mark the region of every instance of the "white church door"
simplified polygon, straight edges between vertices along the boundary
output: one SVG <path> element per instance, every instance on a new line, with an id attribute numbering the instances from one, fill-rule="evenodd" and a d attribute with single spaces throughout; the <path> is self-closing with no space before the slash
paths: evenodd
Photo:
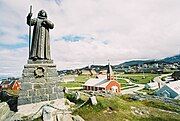
<path id="1" fill-rule="evenodd" d="M 112 86 L 111 89 L 113 93 L 119 92 L 118 91 L 118 87 L 116 86 Z"/>

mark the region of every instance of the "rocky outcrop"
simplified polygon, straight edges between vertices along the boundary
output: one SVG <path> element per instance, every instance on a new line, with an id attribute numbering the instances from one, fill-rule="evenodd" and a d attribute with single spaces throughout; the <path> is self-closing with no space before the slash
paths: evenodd
<path id="1" fill-rule="evenodd" d="M 42 111 L 42 115 L 43 121 L 55 121 L 56 119 L 56 110 L 55 109 L 51 107 L 50 107 L 47 106 L 43 107 Z"/>
<path id="2" fill-rule="evenodd" d="M 10 111 L 10 109 L 7 103 L 3 102 L 4 103 L 0 103 L 0 121 L 28 121 L 38 119 L 38 120 L 41 119 L 44 121 L 85 121 L 78 115 L 72 115 L 72 110 L 70 110 L 68 105 L 64 105 L 64 99 L 57 99 L 57 100 L 45 102 L 38 103 L 32 104 L 22 105 L 18 107 L 18 112 L 14 113 L 15 112 Z"/>
<path id="3" fill-rule="evenodd" d="M 4 121 L 8 118 L 12 116 L 14 113 L 13 111 L 10 111 L 10 109 L 7 103 L 6 102 L 2 102 L 1 104 L 0 102 L 0 121 Z"/>

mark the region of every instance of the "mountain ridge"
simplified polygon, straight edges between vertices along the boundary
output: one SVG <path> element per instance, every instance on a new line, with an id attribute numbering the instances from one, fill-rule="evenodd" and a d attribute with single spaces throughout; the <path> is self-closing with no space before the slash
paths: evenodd
<path id="1" fill-rule="evenodd" d="M 117 66 L 132 66 L 137 65 L 148 64 L 152 64 L 156 63 L 160 64 L 164 63 L 168 64 L 175 63 L 180 63 L 180 54 L 176 55 L 173 56 L 169 57 L 168 57 L 161 59 L 156 59 L 142 60 L 135 60 L 127 61 L 123 63 L 116 65 Z"/>

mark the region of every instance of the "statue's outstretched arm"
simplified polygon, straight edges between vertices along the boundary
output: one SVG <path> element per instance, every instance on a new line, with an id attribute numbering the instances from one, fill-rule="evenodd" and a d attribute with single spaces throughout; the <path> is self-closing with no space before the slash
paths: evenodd
<path id="1" fill-rule="evenodd" d="M 44 20 L 43 24 L 49 28 L 52 29 L 54 28 L 54 24 L 50 21 L 46 19 L 47 20 Z"/>

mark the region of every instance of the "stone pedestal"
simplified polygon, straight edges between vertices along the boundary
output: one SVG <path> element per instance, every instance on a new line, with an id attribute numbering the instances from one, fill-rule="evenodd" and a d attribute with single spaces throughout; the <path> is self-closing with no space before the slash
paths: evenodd
<path id="1" fill-rule="evenodd" d="M 54 65 L 52 60 L 35 60 L 37 61 L 28 60 L 28 64 L 25 65 L 23 70 L 22 79 L 20 80 L 21 84 L 21 89 L 18 100 L 18 105 L 22 105 L 26 104 L 37 103 L 43 101 L 48 101 L 63 98 L 64 95 L 63 92 L 62 88 L 59 87 L 59 84 L 60 80 L 59 80 L 56 68 L 56 65 Z"/>

